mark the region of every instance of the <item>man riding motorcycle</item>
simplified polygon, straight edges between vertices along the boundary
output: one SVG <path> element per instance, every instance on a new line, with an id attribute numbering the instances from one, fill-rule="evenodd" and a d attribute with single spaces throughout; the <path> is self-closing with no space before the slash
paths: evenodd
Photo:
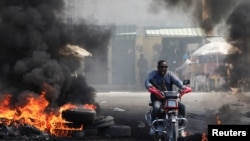
<path id="1" fill-rule="evenodd" d="M 175 85 L 180 89 L 182 90 L 181 95 L 186 93 L 183 91 L 188 90 L 192 89 L 188 87 L 183 85 L 182 81 L 177 77 L 175 73 L 172 72 L 167 69 L 168 68 L 167 61 L 165 60 L 159 60 L 157 66 L 157 70 L 154 70 L 149 73 L 145 81 L 145 86 L 147 90 L 151 93 L 150 98 L 153 105 L 153 109 L 151 115 L 151 120 L 154 121 L 158 116 L 160 114 L 162 102 L 164 98 L 164 97 L 161 92 L 162 91 L 173 91 L 173 85 Z M 179 106 L 179 116 L 185 117 L 185 105 L 183 104 L 180 101 L 178 102 Z"/>

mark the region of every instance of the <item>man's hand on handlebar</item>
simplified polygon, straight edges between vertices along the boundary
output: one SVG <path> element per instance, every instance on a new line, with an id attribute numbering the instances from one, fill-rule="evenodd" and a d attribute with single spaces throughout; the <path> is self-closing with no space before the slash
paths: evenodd
<path id="1" fill-rule="evenodd" d="M 149 92 L 154 94 L 158 97 L 162 99 L 164 99 L 164 95 L 162 94 L 160 90 L 159 90 L 153 86 L 152 86 L 149 88 L 148 89 Z"/>
<path id="2" fill-rule="evenodd" d="M 185 94 L 193 91 L 192 90 L 190 87 L 185 86 L 185 87 L 180 90 L 180 97 L 181 97 Z"/>

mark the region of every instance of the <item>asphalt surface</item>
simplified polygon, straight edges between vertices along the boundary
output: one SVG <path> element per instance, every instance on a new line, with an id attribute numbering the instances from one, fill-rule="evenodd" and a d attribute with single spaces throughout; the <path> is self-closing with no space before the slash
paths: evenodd
<path id="1" fill-rule="evenodd" d="M 206 133 L 207 135 L 207 126 L 210 124 L 218 124 L 218 120 L 222 124 L 249 124 L 249 107 L 250 95 L 249 93 L 237 94 L 232 94 L 224 92 L 204 92 L 206 93 L 198 92 L 193 92 L 186 95 L 182 98 L 182 102 L 186 105 L 186 110 L 188 122 L 188 126 L 185 131 L 193 135 L 197 134 Z M 101 110 L 99 115 L 108 116 L 113 116 L 116 125 L 126 125 L 131 127 L 131 137 L 112 137 L 96 136 L 84 138 L 87 140 L 90 141 L 106 141 L 111 140 L 128 141 L 151 141 L 153 140 L 149 133 L 149 128 L 145 121 L 144 114 L 148 111 L 150 107 L 148 106 L 149 98 L 149 94 L 146 92 L 98 92 L 97 95 L 96 100 L 100 105 Z"/>

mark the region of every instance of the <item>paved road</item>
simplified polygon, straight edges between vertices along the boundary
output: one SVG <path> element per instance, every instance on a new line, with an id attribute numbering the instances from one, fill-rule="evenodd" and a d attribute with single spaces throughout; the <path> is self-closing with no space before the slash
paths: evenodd
<path id="1" fill-rule="evenodd" d="M 249 124 L 249 117 L 246 116 L 249 111 L 250 94 L 242 94 L 236 95 L 225 93 L 203 93 L 193 92 L 186 95 L 182 98 L 182 102 L 186 104 L 186 109 L 188 122 L 188 126 L 186 130 L 192 134 L 199 133 L 207 133 L 207 124 L 216 124 L 216 115 L 218 115 L 218 118 L 221 122 L 221 124 Z M 145 112 L 149 110 L 149 106 L 147 104 L 149 101 L 149 94 L 146 92 L 98 92 L 97 94 L 96 101 L 100 104 L 101 110 L 100 115 L 113 116 L 115 121 L 115 125 L 127 125 L 131 127 L 131 131 L 132 135 L 128 138 L 116 139 L 119 140 L 125 140 L 148 141 L 152 141 L 152 137 L 148 135 L 149 128 L 146 124 L 144 117 Z M 112 138 L 95 138 L 92 140 L 117 140 Z M 143 127 L 139 127 L 140 123 L 143 123 L 147 126 Z"/>

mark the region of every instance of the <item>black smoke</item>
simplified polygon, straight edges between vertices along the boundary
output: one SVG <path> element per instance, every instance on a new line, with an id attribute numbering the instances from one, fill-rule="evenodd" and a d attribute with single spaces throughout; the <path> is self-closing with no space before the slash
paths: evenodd
<path id="1" fill-rule="evenodd" d="M 250 79 L 250 77 L 249 73 L 245 73 L 249 70 L 250 59 L 249 54 L 250 56 L 250 40 L 249 42 L 250 36 L 250 2 L 247 0 L 242 0 L 232 12 L 229 17 L 227 21 L 227 23 L 230 27 L 229 36 L 229 41 L 234 42 L 237 47 L 241 50 L 242 50 L 242 54 L 238 54 L 232 55 L 227 58 L 233 65 L 231 85 L 235 87 L 237 87 L 239 83 L 240 82 L 244 82 L 244 86 L 245 85 L 249 88 L 248 84 Z"/>
<path id="2" fill-rule="evenodd" d="M 0 93 L 4 94 L 8 93 L 13 95 L 13 104 L 23 100 L 19 98 L 25 93 L 34 93 L 38 94 L 42 91 L 46 91 L 46 96 L 52 106 L 60 106 L 67 103 L 72 103 L 83 104 L 88 103 L 92 104 L 96 103 L 95 100 L 96 90 L 87 84 L 84 76 L 79 74 L 78 77 L 72 77 L 73 73 L 80 69 L 82 60 L 73 56 L 63 56 L 57 52 L 67 43 L 81 46 L 82 47 L 91 52 L 97 52 L 96 50 L 104 51 L 108 43 L 111 33 L 110 29 L 95 25 L 90 25 L 85 22 L 74 24 L 68 24 L 65 19 L 63 13 L 65 6 L 63 0 L 1 0 L 0 3 L 0 82 Z"/>
<path id="3" fill-rule="evenodd" d="M 191 8 L 195 8 L 193 17 L 190 17 L 190 20 L 195 19 L 199 22 L 199 26 L 204 29 L 205 33 L 210 33 L 214 31 L 217 25 L 226 24 L 226 29 L 228 29 L 227 27 L 230 27 L 228 31 L 225 33 L 229 32 L 229 35 L 219 35 L 224 36 L 227 40 L 229 42 L 240 49 L 243 52 L 240 54 L 235 54 L 226 56 L 225 62 L 233 64 L 233 69 L 230 77 L 229 84 L 225 87 L 237 87 L 242 84 L 249 88 L 250 78 L 247 72 L 250 61 L 249 53 L 250 55 L 250 43 L 249 39 L 250 33 L 250 2 L 247 0 L 204 0 L 203 3 L 199 2 L 195 0 L 159 0 L 157 1 L 152 1 L 151 7 L 152 11 L 159 11 L 163 6 L 165 10 L 169 10 L 178 8 L 185 15 L 187 10 Z M 203 10 L 207 10 L 208 17 L 206 19 L 202 19 L 201 13 L 205 11 Z M 226 75 L 223 69 L 218 70 L 221 74 L 223 70 L 222 76 Z M 205 9 L 201 9 L 202 4 L 205 4 Z M 224 29 L 219 29 L 219 32 L 224 31 Z M 198 5 L 196 7 L 192 6 L 196 4 Z M 195 14 L 195 12 L 199 13 L 201 14 Z"/>
<path id="4" fill-rule="evenodd" d="M 176 18 L 178 18 L 177 19 L 181 17 L 184 19 L 182 20 L 177 20 L 175 24 L 172 26 L 180 26 L 184 27 L 187 26 L 187 19 L 190 25 L 191 26 L 195 26 L 199 24 L 200 24 L 201 16 L 201 6 L 199 1 L 193 0 L 152 0 L 149 6 L 149 12 L 156 14 L 160 13 L 162 11 L 167 11 L 168 14 L 169 12 L 172 17 L 166 17 L 166 22 L 171 21 Z M 193 24 L 190 24 L 191 23 Z"/>
<path id="5" fill-rule="evenodd" d="M 236 0 L 206 0 L 202 1 L 192 0 L 156 0 L 158 1 L 153 0 L 151 3 L 150 8 L 149 8 L 151 12 L 156 13 L 164 9 L 170 12 L 177 9 L 177 12 L 179 12 L 181 17 L 182 15 L 186 16 L 189 12 L 192 12 L 192 18 L 191 16 L 189 17 L 190 21 L 193 21 L 193 26 L 197 26 L 197 25 L 204 29 L 205 32 L 208 33 L 212 32 L 212 31 L 216 26 L 217 25 L 226 20 L 232 9 L 234 7 L 243 0 L 239 0 L 235 1 Z M 208 16 L 209 17 L 204 17 L 201 15 L 207 12 Z M 185 28 L 186 24 L 186 23 L 182 24 Z M 167 17 L 165 21 L 169 20 Z"/>

